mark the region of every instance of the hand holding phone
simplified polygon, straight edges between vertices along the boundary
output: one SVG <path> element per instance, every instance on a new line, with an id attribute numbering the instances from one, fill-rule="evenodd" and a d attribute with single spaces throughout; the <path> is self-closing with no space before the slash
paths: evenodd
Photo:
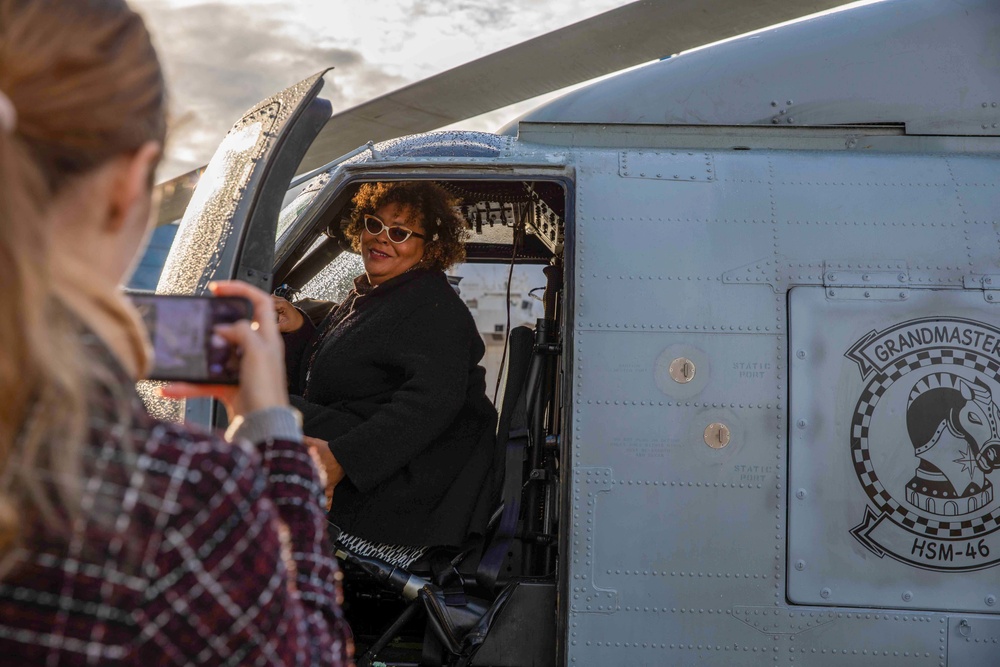
<path id="1" fill-rule="evenodd" d="M 283 344 L 275 319 L 271 296 L 249 284 L 238 281 L 217 281 L 208 286 L 216 297 L 236 297 L 248 300 L 252 306 L 253 320 L 240 320 L 231 324 L 217 324 L 213 331 L 239 350 L 239 385 L 205 384 L 174 382 L 164 387 L 160 392 L 167 398 L 215 397 L 226 404 L 231 419 L 261 409 L 289 405 L 286 387 Z"/>
<path id="2" fill-rule="evenodd" d="M 150 336 L 154 353 L 153 367 L 148 374 L 148 379 L 213 384 L 239 384 L 239 350 L 216 333 L 218 325 L 229 325 L 241 320 L 250 321 L 254 315 L 250 300 L 240 297 L 191 296 L 169 295 L 133 295 L 132 300 L 142 317 Z"/>

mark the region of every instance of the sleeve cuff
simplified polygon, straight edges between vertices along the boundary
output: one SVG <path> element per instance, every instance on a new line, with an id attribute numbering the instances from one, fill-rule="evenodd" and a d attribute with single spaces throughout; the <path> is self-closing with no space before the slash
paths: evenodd
<path id="1" fill-rule="evenodd" d="M 301 414 L 292 407 L 272 407 L 252 412 L 243 418 L 236 418 L 226 431 L 226 440 L 233 441 L 239 439 L 244 439 L 252 443 L 256 444 L 271 440 L 283 440 L 295 442 L 302 442 Z"/>

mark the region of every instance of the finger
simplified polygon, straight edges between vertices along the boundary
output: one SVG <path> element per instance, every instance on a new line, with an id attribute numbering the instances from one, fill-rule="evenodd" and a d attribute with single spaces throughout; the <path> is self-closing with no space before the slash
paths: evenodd
<path id="1" fill-rule="evenodd" d="M 246 349 L 260 344 L 260 342 L 255 334 L 260 328 L 257 322 L 252 323 L 245 320 L 243 320 L 229 324 L 218 324 L 213 329 L 213 334 L 222 338 L 227 342 L 241 349 Z"/>
<path id="2" fill-rule="evenodd" d="M 241 359 L 246 358 L 247 355 L 258 356 L 266 352 L 269 346 L 267 342 L 262 340 L 258 332 L 259 326 L 256 322 L 252 323 L 244 320 L 233 323 L 216 325 L 213 329 L 213 335 L 217 336 L 235 349 L 235 355 Z"/>
<path id="3" fill-rule="evenodd" d="M 174 399 L 195 398 L 209 397 L 227 401 L 235 392 L 234 387 L 229 385 L 219 385 L 199 384 L 179 382 L 171 382 L 157 389 L 162 397 Z"/>
<path id="4" fill-rule="evenodd" d="M 215 281 L 209 284 L 209 289 L 217 296 L 231 296 L 247 298 L 251 303 L 254 311 L 253 321 L 260 326 L 262 334 L 272 339 L 280 335 L 277 328 L 277 323 L 268 315 L 274 311 L 272 296 L 249 284 L 241 281 Z"/>
<path id="5" fill-rule="evenodd" d="M 328 448 L 328 441 L 313 437 L 307 436 L 303 436 L 303 441 L 306 445 L 315 447 Z"/>

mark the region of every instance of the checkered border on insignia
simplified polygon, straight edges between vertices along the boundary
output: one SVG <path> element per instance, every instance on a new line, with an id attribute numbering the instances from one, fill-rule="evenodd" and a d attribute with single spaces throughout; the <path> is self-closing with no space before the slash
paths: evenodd
<path id="1" fill-rule="evenodd" d="M 896 501 L 886 490 L 877 476 L 871 463 L 868 440 L 871 418 L 881 396 L 891 385 L 910 372 L 931 366 L 960 366 L 972 369 L 1000 381 L 1000 365 L 991 360 L 984 361 L 979 355 L 965 350 L 938 349 L 923 351 L 904 357 L 888 368 L 887 373 L 875 375 L 863 391 L 855 411 L 851 431 L 851 454 L 856 473 L 871 501 L 894 522 L 910 530 L 931 536 L 938 536 L 950 538 L 970 538 L 984 535 L 1000 528 L 1000 517 L 991 512 L 971 520 L 941 521 L 926 518 Z"/>

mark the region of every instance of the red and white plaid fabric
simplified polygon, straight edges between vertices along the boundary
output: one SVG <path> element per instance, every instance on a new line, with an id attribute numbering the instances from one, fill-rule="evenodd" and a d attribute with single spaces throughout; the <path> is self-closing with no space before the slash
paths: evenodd
<path id="1" fill-rule="evenodd" d="M 16 553 L 17 566 L 0 580 L 0 665 L 234 665 L 349 665 L 350 632 L 340 612 L 340 577 L 328 540 L 320 487 L 314 463 L 301 443 L 278 440 L 258 443 L 256 449 L 182 426 L 153 420 L 133 393 L 124 416 L 107 395 L 94 411 L 86 460 L 81 517 L 72 535 L 60 538 L 33 531 L 25 548 Z M 288 529 L 283 558 L 282 522 Z"/>

